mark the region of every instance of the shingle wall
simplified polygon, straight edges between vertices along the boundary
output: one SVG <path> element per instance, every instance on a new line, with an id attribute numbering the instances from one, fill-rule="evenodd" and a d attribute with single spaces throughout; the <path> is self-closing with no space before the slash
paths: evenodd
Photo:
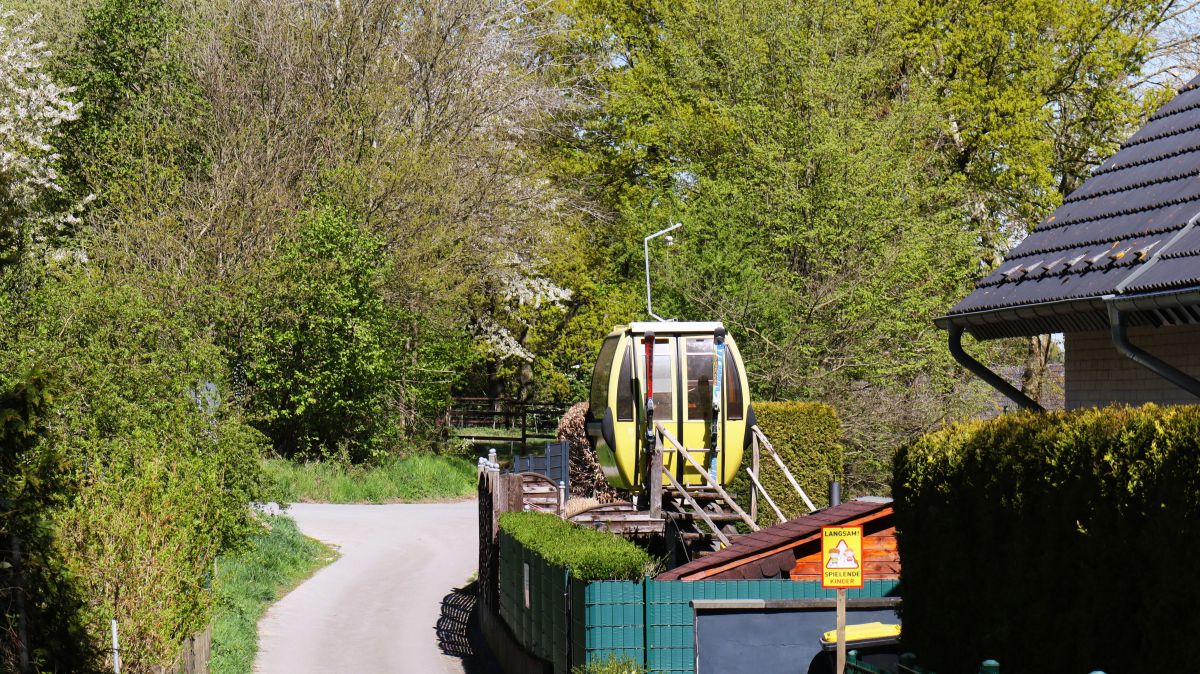
<path id="1" fill-rule="evenodd" d="M 1107 331 L 1065 334 L 1065 380 L 1067 408 L 1093 407 L 1116 403 L 1136 405 L 1148 402 L 1163 404 L 1198 404 L 1200 400 L 1117 352 Z M 1131 328 L 1128 335 L 1131 343 L 1177 368 L 1200 378 L 1200 326 L 1169 326 L 1161 328 Z"/>

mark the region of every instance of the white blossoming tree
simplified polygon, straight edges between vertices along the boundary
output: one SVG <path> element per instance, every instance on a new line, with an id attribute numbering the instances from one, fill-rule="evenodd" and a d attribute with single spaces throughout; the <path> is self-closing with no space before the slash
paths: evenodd
<path id="1" fill-rule="evenodd" d="M 561 309 L 572 296 L 571 291 L 558 285 L 529 268 L 533 265 L 513 254 L 507 262 L 496 270 L 494 282 L 499 286 L 493 316 L 481 318 L 478 329 L 488 351 L 500 361 L 532 362 L 536 357 L 521 341 L 539 310 Z M 515 336 L 511 328 L 517 330 L 519 334 Z"/>
<path id="2" fill-rule="evenodd" d="M 62 123 L 77 119 L 80 105 L 68 99 L 71 89 L 58 86 L 45 72 L 45 62 L 51 55 L 45 44 L 34 37 L 36 15 L 21 19 L 13 12 L 0 8 L 0 264 L 10 264 L 18 260 L 30 243 L 44 240 L 55 226 L 75 221 L 75 213 L 51 214 L 40 208 L 46 196 L 62 191 L 56 169 L 59 158 L 52 144 Z"/>

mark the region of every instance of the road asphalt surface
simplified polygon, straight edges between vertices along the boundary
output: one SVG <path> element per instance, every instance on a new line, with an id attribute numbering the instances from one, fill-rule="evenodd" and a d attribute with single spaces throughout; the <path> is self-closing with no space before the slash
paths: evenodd
<path id="1" fill-rule="evenodd" d="M 467 642 L 471 597 L 453 591 L 462 587 L 476 570 L 478 517 L 475 500 L 458 503 L 367 505 L 294 504 L 288 512 L 303 533 L 337 548 L 342 556 L 272 606 L 259 623 L 259 650 L 254 669 L 258 674 L 393 673 L 431 674 L 464 673 L 464 662 L 473 659 Z"/>

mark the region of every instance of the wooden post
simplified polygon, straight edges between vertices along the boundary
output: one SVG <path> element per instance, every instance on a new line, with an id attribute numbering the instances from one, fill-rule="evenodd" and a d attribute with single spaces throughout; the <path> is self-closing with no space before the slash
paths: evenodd
<path id="1" fill-rule="evenodd" d="M 662 517 L 661 513 L 663 494 L 663 456 L 661 434 L 653 433 L 654 440 L 650 462 L 648 492 L 649 510 L 652 517 L 658 519 Z"/>
<path id="2" fill-rule="evenodd" d="M 837 640 L 836 663 L 836 674 L 844 674 L 846 666 L 846 589 L 838 589 L 836 601 L 836 620 Z"/>
<path id="3" fill-rule="evenodd" d="M 528 407 L 523 403 L 518 403 L 521 414 L 521 439 L 522 453 L 527 453 L 528 450 L 527 445 L 527 425 Z"/>
<path id="4" fill-rule="evenodd" d="M 760 475 L 760 467 L 759 463 L 760 455 L 758 439 L 756 435 L 752 434 L 752 473 L 756 476 Z M 751 518 L 757 521 L 758 507 L 758 490 L 752 487 L 750 497 L 750 514 Z"/>

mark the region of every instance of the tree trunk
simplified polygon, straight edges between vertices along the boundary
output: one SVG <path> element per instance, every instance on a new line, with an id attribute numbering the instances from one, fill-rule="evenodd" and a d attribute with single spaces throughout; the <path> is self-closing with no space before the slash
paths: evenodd
<path id="1" fill-rule="evenodd" d="M 1051 346 L 1051 336 L 1047 334 L 1029 337 L 1027 343 L 1027 350 L 1024 362 L 1024 368 L 1021 379 L 1021 391 L 1033 401 L 1040 403 L 1046 377 Z"/>

